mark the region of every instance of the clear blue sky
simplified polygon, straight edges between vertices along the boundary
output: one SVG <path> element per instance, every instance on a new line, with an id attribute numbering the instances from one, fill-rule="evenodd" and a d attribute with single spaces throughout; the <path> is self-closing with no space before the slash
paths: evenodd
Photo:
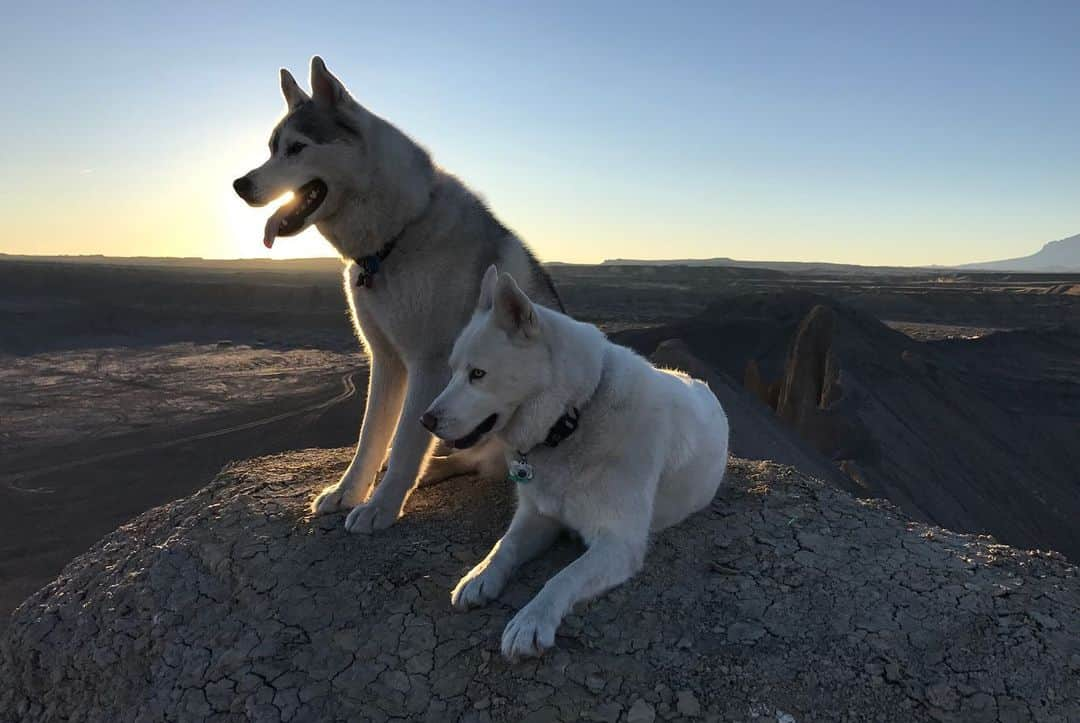
<path id="1" fill-rule="evenodd" d="M 628 3 L 342 3 L 326 1 L 283 5 L 107 4 L 8 5 L 0 70 L 0 128 L 5 145 L 0 183 L 0 251 L 19 253 L 104 253 L 118 255 L 264 256 L 260 231 L 268 210 L 248 210 L 229 192 L 230 179 L 264 160 L 267 133 L 283 109 L 275 71 L 286 65 L 306 84 L 308 57 L 320 53 L 365 106 L 397 123 L 488 199 L 496 213 L 548 259 L 592 261 L 610 257 L 730 257 L 905 264 L 952 263 L 1029 254 L 1046 241 L 1080 232 L 1080 2 L 793 2 L 646 6 Z M 277 244 L 273 255 L 329 255 L 329 247 L 313 232 Z"/>

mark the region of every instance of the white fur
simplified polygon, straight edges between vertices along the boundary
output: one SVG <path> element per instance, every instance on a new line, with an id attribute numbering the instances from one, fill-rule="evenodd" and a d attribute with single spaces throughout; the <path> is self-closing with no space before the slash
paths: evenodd
<path id="1" fill-rule="evenodd" d="M 580 534 L 588 550 L 545 584 L 540 593 L 509 622 L 502 639 L 502 653 L 509 658 L 536 655 L 553 645 L 556 628 L 575 603 L 595 596 L 631 577 L 642 565 L 649 533 L 677 523 L 709 504 L 725 475 L 729 432 L 726 414 L 706 384 L 677 371 L 659 370 L 628 349 L 610 343 L 598 329 L 532 303 L 509 275 L 488 271 L 475 314 L 453 347 L 451 381 L 428 410 L 438 420 L 435 432 L 444 439 L 460 439 L 493 413 L 499 416 L 491 433 L 510 455 L 523 451 L 535 474 L 532 482 L 517 484 L 518 506 L 509 528 L 484 559 L 458 582 L 452 593 L 452 604 L 461 609 L 483 604 L 499 595 L 514 569 L 547 548 L 563 527 Z M 579 429 L 555 447 L 544 445 L 546 434 L 559 417 L 576 406 L 580 411 Z M 480 379 L 469 373 L 476 368 L 484 372 Z"/>
<path id="2" fill-rule="evenodd" d="M 362 107 L 317 56 L 311 63 L 311 97 L 306 94 L 287 71 L 282 71 L 281 83 L 288 110 L 275 132 L 271 159 L 244 177 L 253 185 L 245 200 L 259 206 L 318 177 L 328 185 L 325 200 L 308 218 L 345 259 L 344 286 L 355 327 L 370 357 L 370 378 L 365 413 L 355 455 L 340 481 L 324 489 L 312 503 L 313 512 L 321 514 L 350 508 L 345 525 L 350 532 L 369 533 L 392 524 L 401 513 L 432 440 L 418 418 L 448 379 L 447 361 L 455 338 L 470 316 L 484 270 L 496 260 L 529 279 L 529 289 L 545 303 L 559 304 L 553 290 L 521 241 L 497 223 L 480 200 L 458 180 L 433 165 L 427 152 L 394 126 Z M 475 470 L 500 475 L 503 462 L 490 444 L 464 454 L 432 460 L 421 482 Z M 400 240 L 369 288 L 357 287 L 358 267 L 352 260 L 374 253 L 400 233 Z M 386 474 L 372 493 L 376 475 L 385 461 Z M 297 142 L 305 145 L 301 152 L 289 154 L 286 149 Z"/>

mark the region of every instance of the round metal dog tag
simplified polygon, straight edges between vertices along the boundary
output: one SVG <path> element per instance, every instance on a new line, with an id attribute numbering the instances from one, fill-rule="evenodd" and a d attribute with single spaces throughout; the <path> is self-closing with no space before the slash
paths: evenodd
<path id="1" fill-rule="evenodd" d="M 511 481 L 518 483 L 527 483 L 533 479 L 533 467 L 523 460 L 514 460 L 509 463 L 509 467 L 508 476 Z"/>

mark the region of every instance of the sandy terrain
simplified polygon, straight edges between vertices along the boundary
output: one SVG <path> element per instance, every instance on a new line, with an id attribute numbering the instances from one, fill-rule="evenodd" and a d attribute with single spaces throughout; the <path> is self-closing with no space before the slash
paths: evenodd
<path id="1" fill-rule="evenodd" d="M 21 467 L 11 460 L 49 445 L 73 443 L 151 429 L 160 425 L 185 424 L 227 412 L 234 412 L 269 401 L 304 395 L 333 385 L 347 372 L 354 371 L 362 360 L 361 354 L 312 349 L 286 350 L 250 347 L 225 341 L 211 345 L 185 342 L 138 348 L 113 347 L 59 351 L 27 356 L 0 355 L 0 445 L 5 451 L 7 474 Z"/>
<path id="2" fill-rule="evenodd" d="M 976 339 L 998 331 L 1007 331 L 1008 329 L 994 327 L 941 324 L 930 322 L 918 323 L 920 322 L 882 320 L 886 325 L 918 341 L 933 341 L 947 339 Z"/>
<path id="3" fill-rule="evenodd" d="M 149 507 L 186 495 L 223 465 L 258 448 L 270 451 L 289 449 L 298 441 L 341 444 L 351 442 L 360 419 L 362 392 L 366 382 L 366 366 L 360 351 L 255 348 L 229 343 L 202 344 L 180 342 L 158 346 L 93 348 L 0 358 L 0 449 L 4 450 L 0 478 L 0 609 L 5 612 L 59 571 L 68 560 L 112 528 Z"/>

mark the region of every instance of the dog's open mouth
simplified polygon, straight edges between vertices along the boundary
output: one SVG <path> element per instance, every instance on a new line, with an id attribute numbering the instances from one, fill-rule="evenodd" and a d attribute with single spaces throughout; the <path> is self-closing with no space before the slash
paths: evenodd
<path id="1" fill-rule="evenodd" d="M 454 449 L 465 449 L 474 446 L 481 438 L 493 428 L 497 420 L 497 414 L 492 414 L 482 422 L 471 432 L 466 436 L 453 442 Z"/>
<path id="2" fill-rule="evenodd" d="M 277 209 L 267 221 L 264 232 L 264 245 L 268 248 L 272 248 L 275 238 L 279 236 L 288 237 L 296 234 L 305 228 L 307 219 L 321 204 L 325 200 L 327 193 L 327 184 L 318 178 L 306 183 L 294 192 L 293 198 Z"/>

